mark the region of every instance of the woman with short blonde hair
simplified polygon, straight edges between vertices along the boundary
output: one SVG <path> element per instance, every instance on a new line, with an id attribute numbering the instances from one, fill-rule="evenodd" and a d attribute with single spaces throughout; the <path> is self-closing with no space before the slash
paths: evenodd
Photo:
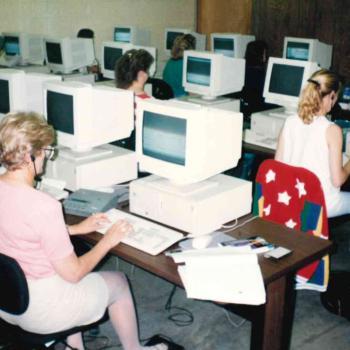
<path id="1" fill-rule="evenodd" d="M 33 113 L 18 113 L 6 116 L 0 123 L 0 163 L 6 167 L 6 172 L 0 176 L 0 252 L 15 259 L 21 267 L 27 280 L 29 293 L 29 304 L 24 313 L 17 315 L 0 311 L 0 318 L 31 332 L 43 334 L 58 332 L 78 326 L 96 322 L 102 317 L 107 309 L 113 326 L 117 332 L 124 349 L 128 350 L 157 349 L 163 350 L 167 348 L 165 344 L 161 344 L 157 347 L 144 347 L 140 345 L 133 301 L 126 277 L 121 272 L 91 272 L 112 247 L 118 244 L 131 229 L 131 225 L 123 220 L 116 222 L 93 248 L 82 256 L 76 257 L 69 235 L 86 234 L 95 231 L 108 223 L 107 217 L 101 213 L 92 215 L 78 224 L 65 226 L 61 203 L 50 196 L 33 188 L 35 176 L 43 172 L 45 160 L 50 158 L 53 152 L 54 130 L 44 119 Z M 81 332 L 68 336 L 67 343 L 71 349 L 84 350 L 84 346 Z"/>
<path id="2" fill-rule="evenodd" d="M 319 177 L 324 193 L 327 209 L 327 213 L 328 217 L 338 216 L 350 213 L 350 192 L 341 192 L 340 187 L 347 179 L 350 173 L 350 160 L 343 165 L 343 159 L 342 150 L 343 138 L 341 128 L 329 120 L 327 116 L 337 100 L 341 87 L 341 83 L 337 74 L 328 70 L 322 69 L 313 74 L 308 80 L 301 94 L 298 109 L 298 114 L 287 118 L 279 138 L 275 159 L 291 165 L 303 167 L 311 171 Z"/>

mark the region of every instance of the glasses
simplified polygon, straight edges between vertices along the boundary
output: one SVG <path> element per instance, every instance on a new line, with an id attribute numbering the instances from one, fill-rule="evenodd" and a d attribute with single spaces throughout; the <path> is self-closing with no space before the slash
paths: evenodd
<path id="1" fill-rule="evenodd" d="M 42 148 L 42 149 L 45 153 L 45 158 L 48 160 L 54 160 L 57 156 L 58 152 L 57 148 L 49 146 L 50 147 Z"/>

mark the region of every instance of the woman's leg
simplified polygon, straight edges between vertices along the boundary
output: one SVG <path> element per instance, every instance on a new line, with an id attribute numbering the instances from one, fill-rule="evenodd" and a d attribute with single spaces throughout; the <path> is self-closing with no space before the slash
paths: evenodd
<path id="1" fill-rule="evenodd" d="M 140 345 L 138 335 L 137 320 L 132 297 L 127 280 L 124 274 L 119 272 L 103 272 L 99 272 L 106 282 L 109 292 L 109 303 L 108 310 L 110 319 L 114 328 L 118 334 L 120 340 L 125 350 L 136 350 L 140 349 Z"/>
<path id="2" fill-rule="evenodd" d="M 71 335 L 67 337 L 67 343 L 71 348 L 67 347 L 66 346 L 65 350 L 69 350 L 72 348 L 73 348 L 79 350 L 85 350 L 83 342 L 82 333 L 80 332 Z"/>

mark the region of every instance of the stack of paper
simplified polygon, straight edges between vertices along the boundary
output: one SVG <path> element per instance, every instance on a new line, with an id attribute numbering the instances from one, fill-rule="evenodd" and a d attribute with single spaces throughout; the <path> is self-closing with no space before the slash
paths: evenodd
<path id="1" fill-rule="evenodd" d="M 186 291 L 187 297 L 192 298 L 231 303 L 258 305 L 265 303 L 266 299 L 266 295 L 262 276 L 256 253 L 248 253 L 234 252 L 230 249 L 216 248 L 211 249 L 195 250 L 173 254 L 172 257 L 176 263 L 186 263 L 178 267 L 178 271 L 180 275 Z"/>

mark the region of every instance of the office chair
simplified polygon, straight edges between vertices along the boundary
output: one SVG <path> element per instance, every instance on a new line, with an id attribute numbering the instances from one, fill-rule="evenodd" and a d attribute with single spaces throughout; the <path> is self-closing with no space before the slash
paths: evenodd
<path id="1" fill-rule="evenodd" d="M 318 177 L 313 173 L 305 168 L 288 165 L 272 159 L 269 159 L 262 162 L 258 170 L 255 183 L 255 189 L 253 205 L 253 210 L 254 214 L 258 215 L 263 219 L 284 225 L 324 239 L 328 239 L 328 222 L 325 201 L 322 187 Z M 329 276 L 329 257 L 328 255 L 297 271 L 295 289 L 311 289 L 319 291 L 325 291 L 327 287 Z"/>
<path id="2" fill-rule="evenodd" d="M 17 261 L 10 257 L 0 253 L 0 309 L 11 314 L 19 315 L 25 312 L 29 303 L 29 294 L 27 282 L 23 271 Z M 67 336 L 93 328 L 101 322 L 108 319 L 107 312 L 100 320 L 92 324 L 76 327 L 59 332 L 48 334 L 38 334 L 26 331 L 19 327 L 6 322 L 0 318 L 0 341 L 7 342 L 15 349 L 27 350 L 36 349 L 44 349 L 53 348 L 54 344 L 61 342 L 64 343 Z M 44 346 L 50 342 L 50 346 Z"/>
<path id="3" fill-rule="evenodd" d="M 163 100 L 167 100 L 175 97 L 172 89 L 170 85 L 163 80 L 162 79 L 154 78 L 149 78 L 146 83 L 147 85 L 147 83 L 152 85 L 152 96 L 157 99 Z"/>

